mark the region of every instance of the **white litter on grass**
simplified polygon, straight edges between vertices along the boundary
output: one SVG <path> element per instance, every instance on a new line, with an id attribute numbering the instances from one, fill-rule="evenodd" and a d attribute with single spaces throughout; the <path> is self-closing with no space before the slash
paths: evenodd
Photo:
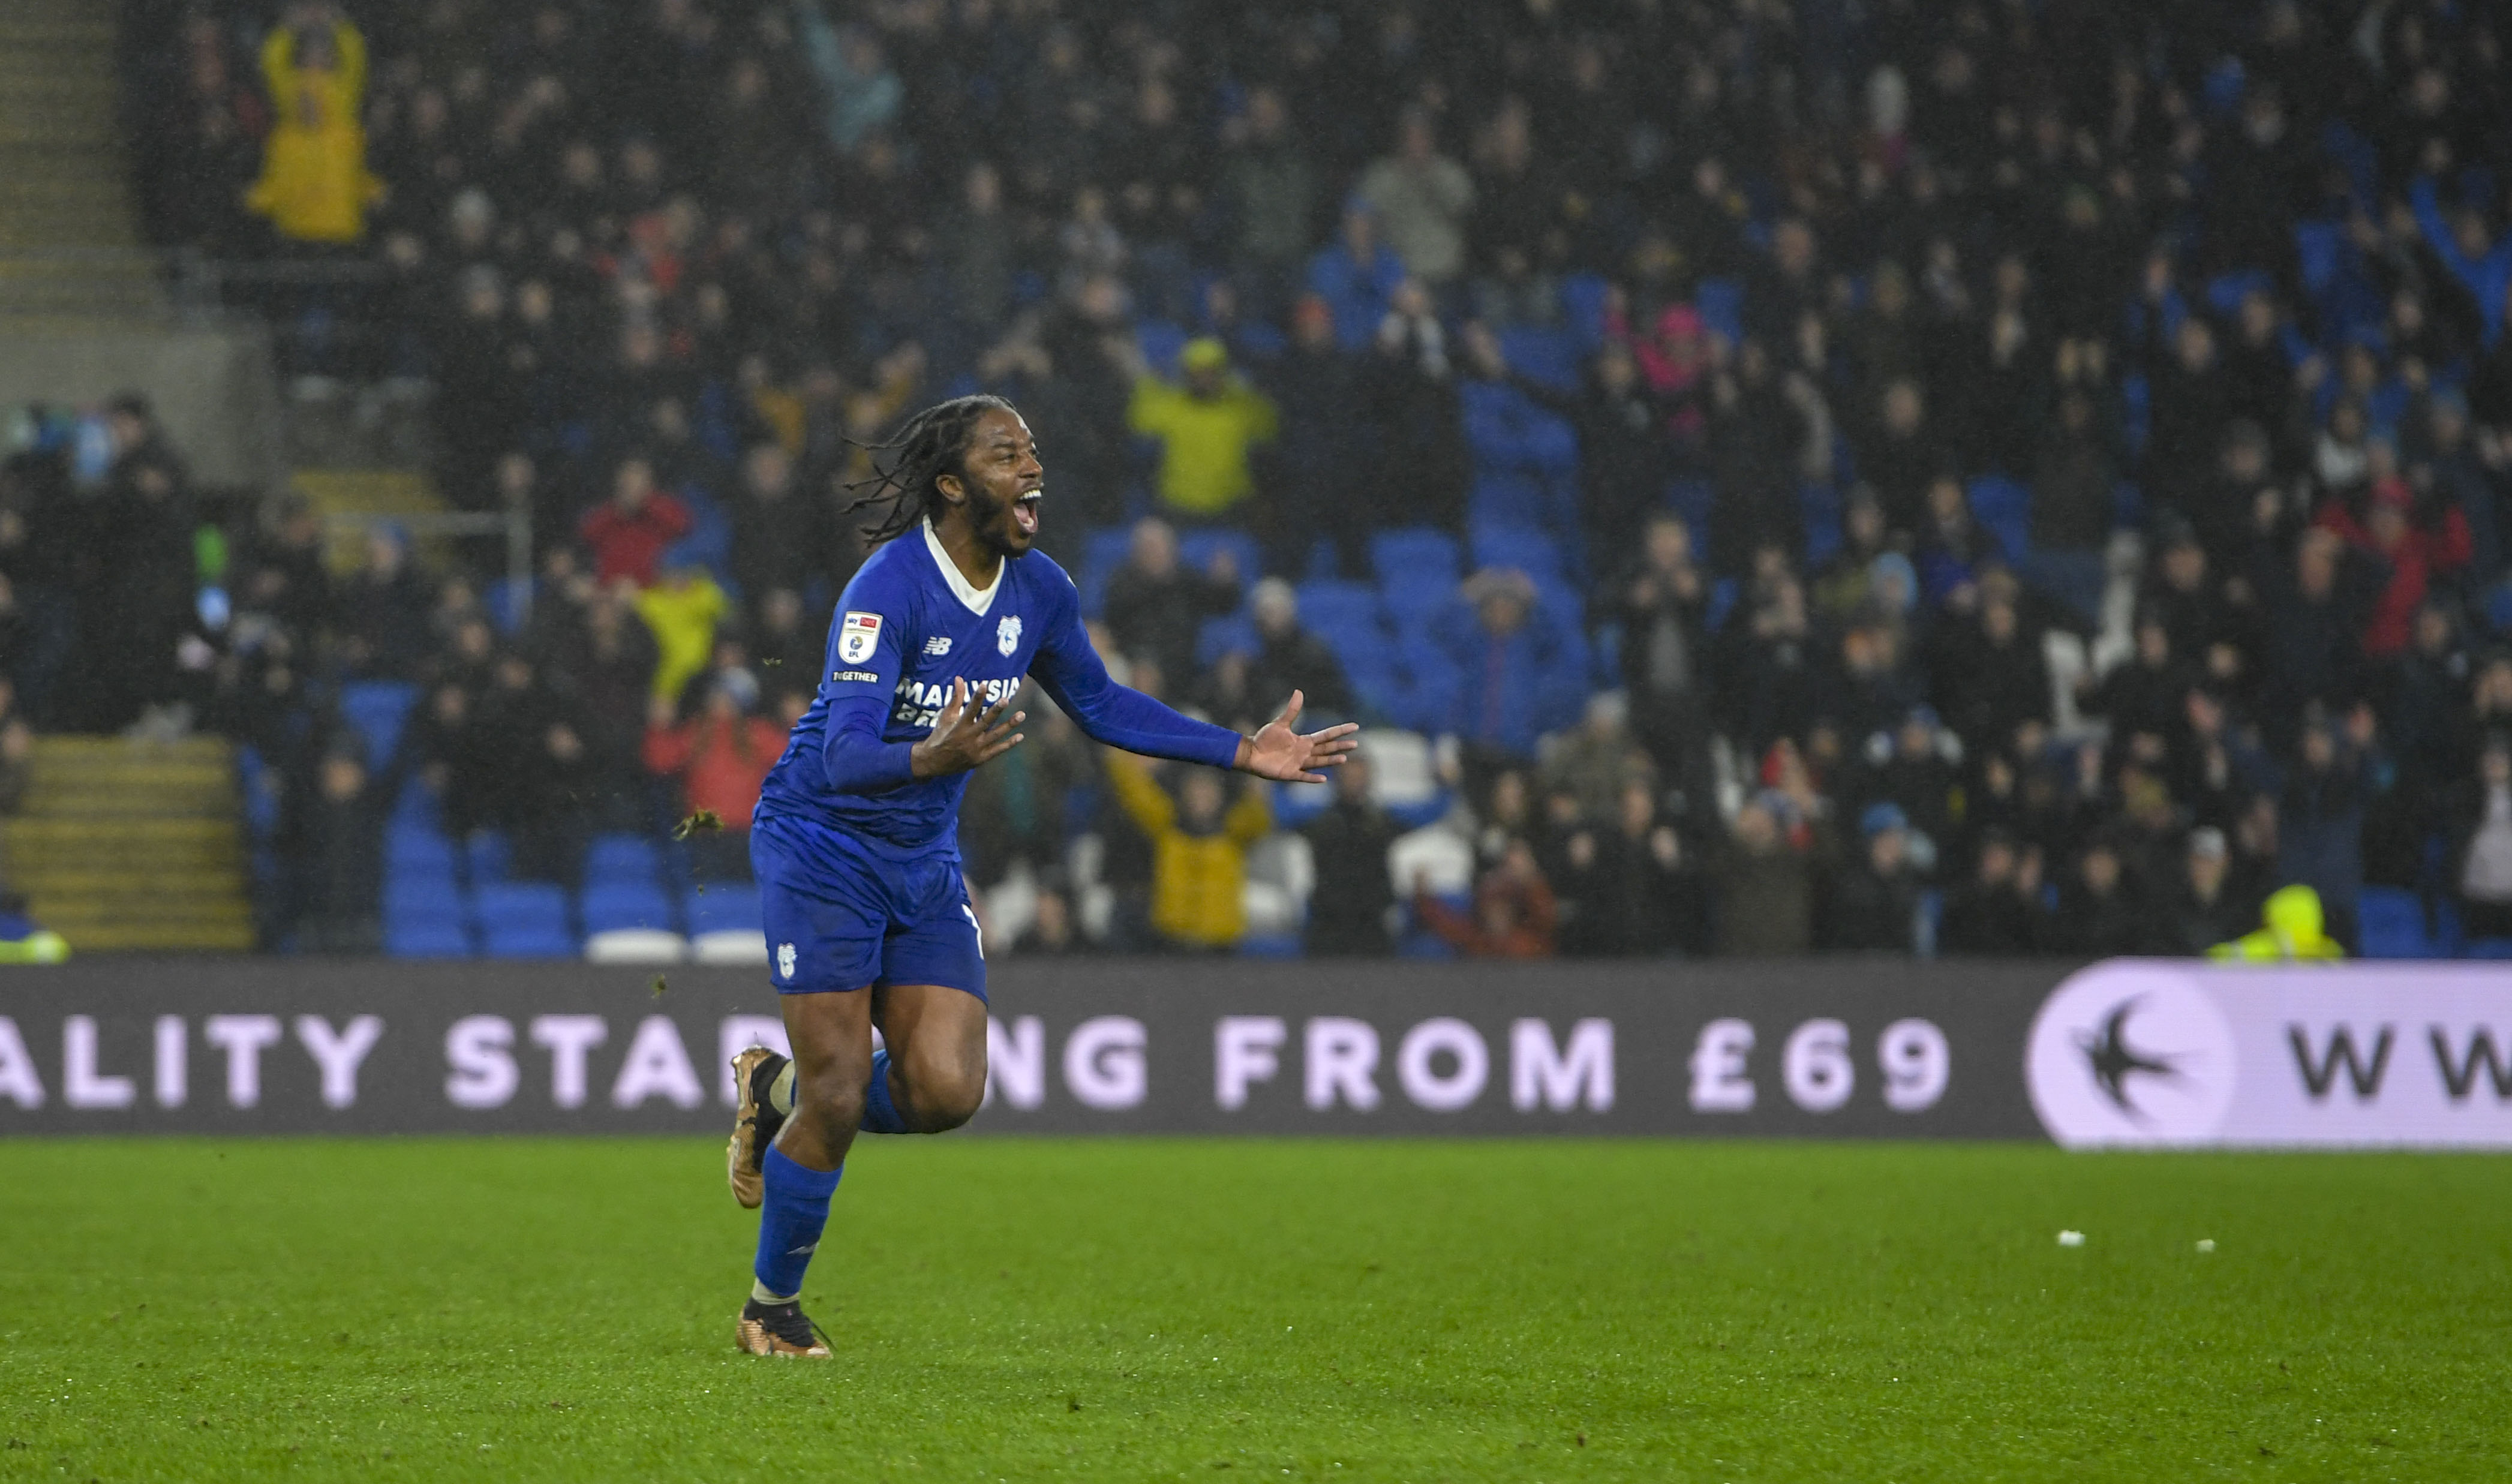
<path id="1" fill-rule="evenodd" d="M 2211 1254 L 2215 1252 L 2217 1244 L 2214 1239 L 2200 1239 L 2195 1242 L 2196 1251 L 2201 1254 Z"/>
<path id="2" fill-rule="evenodd" d="M 2067 1247 L 2078 1247 L 2084 1245 L 2086 1238 L 2083 1232 L 2072 1230 L 2063 1230 L 2058 1233 L 2058 1241 L 2060 1245 Z"/>

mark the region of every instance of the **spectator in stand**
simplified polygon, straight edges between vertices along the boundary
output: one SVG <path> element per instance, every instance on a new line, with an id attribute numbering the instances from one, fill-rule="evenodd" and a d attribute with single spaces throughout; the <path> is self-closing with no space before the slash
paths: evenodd
<path id="1" fill-rule="evenodd" d="M 1127 420 L 1134 433 L 1158 441 L 1162 451 L 1155 485 L 1158 497 L 1172 515 L 1186 520 L 1210 521 L 1228 514 L 1257 493 L 1249 457 L 1255 448 L 1274 440 L 1279 427 L 1274 403 L 1232 371 L 1227 347 L 1217 338 L 1201 337 L 1189 341 L 1180 355 L 1184 385 L 1170 384 L 1144 367 L 1135 377 Z"/>
<path id="2" fill-rule="evenodd" d="M 2035 952 L 2044 933 L 2044 913 L 2038 900 L 2039 878 L 2037 858 L 2020 851 L 2012 836 L 2002 828 L 1991 828 L 1981 835 L 1972 880 L 1946 894 L 1936 947 L 1944 956 L 2021 957 Z"/>
<path id="3" fill-rule="evenodd" d="M 282 237 L 301 244 L 351 245 L 364 236 L 366 210 L 384 195 L 383 183 L 368 173 L 363 114 L 367 58 L 364 37 L 334 4 L 296 3 L 264 41 L 260 59 L 274 113 L 261 175 L 247 196 L 248 207 L 266 217 Z"/>
<path id="4" fill-rule="evenodd" d="M 2337 724 L 2319 712 L 2306 719 L 2278 806 L 2278 874 L 2282 881 L 2311 886 L 2318 894 L 2330 935 L 2342 943 L 2353 944 L 2357 902 L 2363 878 L 2362 843 L 2365 815 L 2377 762 L 2374 755 L 2377 727 L 2370 706 L 2357 705 Z"/>
<path id="5" fill-rule="evenodd" d="M 1201 621 L 1228 613 L 1238 607 L 1240 575 L 1236 558 L 1226 546 L 1217 551 L 1207 572 L 1198 574 L 1180 565 L 1175 531 L 1164 520 L 1149 518 L 1135 524 L 1126 564 L 1109 577 L 1105 602 L 1106 625 L 1118 647 L 1126 657 L 1156 664 L 1163 683 L 1174 687 L 1190 683 L 1196 672 L 1196 654 Z"/>
<path id="6" fill-rule="evenodd" d="M 1311 293 L 1300 298 L 1290 312 L 1290 346 L 1262 371 L 1267 392 L 1278 408 L 1280 437 L 1261 452 L 1261 486 L 1270 491 L 1279 513 L 1268 561 L 1277 571 L 1303 572 L 1315 543 L 1331 541 L 1341 571 L 1357 574 L 1367 571 L 1366 540 L 1372 528 L 1372 507 L 1359 496 L 1370 443 L 1361 416 L 1359 371 L 1337 344 L 1331 312 L 1322 298 Z"/>
<path id="7" fill-rule="evenodd" d="M 651 683 L 653 695 L 677 702 L 687 683 L 707 667 L 716 644 L 718 626 L 731 608 L 726 595 L 703 567 L 668 564 L 659 581 L 628 597 L 652 638 L 658 656 Z M 624 577 L 617 586 L 624 591 L 629 585 Z"/>
<path id="8" fill-rule="evenodd" d="M 2360 521 L 2341 499 L 2326 503 L 2315 522 L 2382 564 L 2389 576 L 2370 607 L 2360 641 L 2363 655 L 2376 661 L 2394 657 L 2407 647 L 2414 617 L 2433 583 L 2466 566 L 2473 555 L 2470 526 L 2456 504 L 2446 505 L 2420 521 L 2414 512 L 2415 498 L 2404 478 L 2393 474 L 2372 484 L 2368 511 Z"/>
<path id="9" fill-rule="evenodd" d="M 2088 959 L 2140 954 L 2152 938 L 2142 906 L 2132 893 L 2118 847 L 2107 838 L 2098 838 L 2082 851 L 2074 871 L 2061 880 L 2058 909 L 2052 919 L 2051 946 L 2061 954 Z"/>
<path id="10" fill-rule="evenodd" d="M 1333 803 L 1301 829 L 1311 847 L 1315 883 L 1309 904 L 1304 949 L 1312 957 L 1381 957 L 1391 951 L 1390 921 L 1394 898 L 1388 854 L 1402 830 L 1370 796 L 1371 774 L 1364 752 L 1349 759 L 1332 776 Z"/>
<path id="11" fill-rule="evenodd" d="M 1609 609 L 1622 625 L 1621 664 L 1631 730 L 1648 751 L 1661 775 L 1688 799 L 1706 798 L 1708 759 L 1707 583 L 1692 563 L 1690 528 L 1672 514 L 1660 513 L 1645 524 L 1638 564 L 1618 592 L 1608 592 L 1620 602 Z"/>
<path id="12" fill-rule="evenodd" d="M 605 584 L 624 578 L 641 588 L 653 586 L 664 551 L 689 532 L 693 524 L 689 511 L 677 497 L 656 488 L 652 463 L 645 454 L 631 454 L 615 464 L 610 498 L 587 512 L 580 523 L 579 533 L 593 555 L 597 579 Z"/>
<path id="13" fill-rule="evenodd" d="M 1358 351 L 1371 343 L 1391 306 L 1395 292 L 1406 280 L 1405 264 L 1381 238 L 1379 214 L 1374 206 L 1355 195 L 1344 208 L 1338 240 L 1310 256 L 1307 274 L 1308 289 L 1330 308 L 1337 341 L 1347 350 Z"/>
<path id="14" fill-rule="evenodd" d="M 1587 956 L 1699 955 L 1707 952 L 1709 923 L 1707 885 L 1690 863 L 1677 829 L 1658 817 L 1656 796 L 1647 778 L 1628 779 L 1614 802 L 1611 828 L 1582 828 L 1566 840 L 1563 889 L 1578 906 L 1565 936 L 1568 951 Z"/>
<path id="15" fill-rule="evenodd" d="M 1250 602 L 1257 645 L 1252 653 L 1235 649 L 1223 656 L 1213 670 L 1209 690 L 1213 713 L 1236 723 L 1245 720 L 1249 731 L 1278 712 L 1295 689 L 1303 691 L 1307 714 L 1321 720 L 1355 717 L 1356 699 L 1332 647 L 1298 624 L 1297 594 L 1289 582 L 1273 576 L 1256 584 Z"/>
<path id="16" fill-rule="evenodd" d="M 829 539 L 827 508 L 799 489 L 791 459 L 782 447 L 771 441 L 755 444 L 743 458 L 739 495 L 732 503 L 732 572 L 744 592 L 756 596 L 778 590 L 799 591 L 826 568 Z"/>
<path id="17" fill-rule="evenodd" d="M 1463 586 L 1462 601 L 1437 618 L 1433 639 L 1461 677 L 1447 726 L 1473 752 L 1497 759 L 1529 761 L 1550 720 L 1583 712 L 1581 675 L 1583 657 L 1550 615 L 1538 606 L 1534 586 L 1522 571 L 1493 567 L 1477 573 Z"/>
<path id="18" fill-rule="evenodd" d="M 1206 767 L 1182 769 L 1175 799 L 1153 775 L 1150 762 L 1113 749 L 1106 752 L 1106 775 L 1119 802 L 1152 843 L 1154 860 L 1150 924 L 1163 945 L 1174 951 L 1220 952 L 1234 949 L 1245 932 L 1244 896 L 1246 851 L 1272 828 L 1271 808 L 1262 787 L 1243 788 L 1235 802 L 1227 799 L 1224 775 Z"/>
<path id="19" fill-rule="evenodd" d="M 1913 951 L 1918 893 L 1909 859 L 1909 830 L 1904 811 L 1892 801 L 1869 804 L 1859 819 L 1864 852 L 1833 882 L 1823 917 L 1823 946 L 1834 952 L 1908 954 Z"/>
<path id="20" fill-rule="evenodd" d="M 1376 454 L 1359 496 L 1369 525 L 1432 525 L 1453 529 L 1462 525 L 1465 487 L 1470 473 L 1447 333 L 1423 284 L 1409 280 L 1396 289 L 1362 364 L 1359 379 L 1365 426 L 1371 430 Z"/>
<path id="21" fill-rule="evenodd" d="M 1354 194 L 1373 209 L 1385 226 L 1388 240 L 1408 275 L 1437 290 L 1458 279 L 1466 266 L 1466 221 L 1474 205 L 1475 193 L 1472 176 L 1461 163 L 1440 153 L 1432 114 L 1422 108 L 1409 108 L 1399 122 L 1395 151 L 1373 162 L 1360 177 Z"/>
<path id="22" fill-rule="evenodd" d="M 1287 303 L 1312 242 L 1312 225 L 1324 182 L 1293 124 L 1279 89 L 1260 85 L 1249 92 L 1243 114 L 1223 132 L 1231 152 L 1222 174 L 1222 194 L 1235 218 L 1234 264 L 1241 293 L 1255 312 L 1271 318 Z"/>
<path id="23" fill-rule="evenodd" d="M 381 940 L 378 915 L 381 883 L 383 811 L 358 749 L 344 746 L 323 755 L 314 779 L 290 786 L 277 840 L 281 855 L 295 873 L 294 932 L 298 951 L 325 954 L 372 954 Z"/>
<path id="24" fill-rule="evenodd" d="M 513 874 L 521 879 L 571 882 L 583 853 L 587 803 L 586 752 L 573 707 L 523 653 L 508 650 L 495 659 L 490 683 L 478 699 L 469 738 L 487 766 L 477 774 L 481 825 L 509 836 Z"/>
<path id="25" fill-rule="evenodd" d="M 1094 779 L 1088 747 L 1069 718 L 1033 688 L 1015 706 L 1035 719 L 1026 742 L 971 775 L 959 819 L 967 876 L 981 889 L 997 888 L 1024 871 L 1035 885 L 1049 886 L 1061 879 L 1066 846 L 1072 833 L 1068 823 L 1069 801 Z"/>
<path id="26" fill-rule="evenodd" d="M 1814 874 L 1810 854 L 1812 835 L 1811 825 L 1782 826 L 1780 814 L 1795 812 L 1785 798 L 1774 795 L 1747 802 L 1734 816 L 1728 848 L 1718 866 L 1717 948 L 1724 957 L 1802 956 L 1813 948 Z"/>
<path id="27" fill-rule="evenodd" d="M 2021 555 L 2025 575 L 2083 619 L 2098 617 L 2104 579 L 2103 554 L 2111 530 L 2113 493 L 2118 481 L 2111 432 L 2097 424 L 2094 399 L 2084 390 L 2070 389 L 2060 395 L 2054 422 L 2043 434 L 2033 466 L 2028 552 Z M 2062 357 L 2073 352 L 2073 341 L 2061 349 Z"/>
<path id="28" fill-rule="evenodd" d="M 2463 930 L 2472 939 L 2512 939 L 2512 735 L 2499 731 L 2490 736 L 2479 756 L 2476 774 L 2454 786 L 2445 817 L 2451 821 L 2446 879 L 2458 907 Z"/>
<path id="29" fill-rule="evenodd" d="M 1412 899 L 1412 913 L 1456 951 L 1469 957 L 1528 959 L 1551 957 L 1559 908 L 1527 840 L 1511 840 L 1498 863 L 1485 872 L 1476 885 L 1470 912 L 1462 913 L 1429 893 L 1427 873 L 1417 873 Z"/>
<path id="30" fill-rule="evenodd" d="M 720 827 L 692 829 L 687 839 L 700 879 L 749 880 L 749 829 L 766 776 L 785 747 L 785 727 L 756 713 L 760 687 L 747 670 L 718 670 L 706 683 L 697 714 L 682 722 L 674 705 L 658 696 L 650 703 L 642 749 L 643 765 L 654 775 L 681 781 L 683 817 L 713 813 Z"/>
<path id="31" fill-rule="evenodd" d="M 2162 903 L 2153 949 L 2170 955 L 2202 957 L 2216 944 L 2238 938 L 2256 916 L 2257 904 L 2246 897 L 2232 878 L 2228 844 L 2221 829 L 2202 827 L 2189 832 L 2182 869 Z"/>
<path id="32" fill-rule="evenodd" d="M 82 722 L 90 730 L 117 730 L 153 715 L 178 734 L 188 722 L 166 715 L 177 700 L 177 646 L 193 620 L 198 582 L 195 544 L 197 519 L 188 471 L 145 397 L 126 392 L 109 403 L 104 418 L 109 455 L 101 486 L 90 498 L 88 517 L 99 538 L 89 555 L 94 566 L 81 583 L 84 689 L 91 700 Z"/>

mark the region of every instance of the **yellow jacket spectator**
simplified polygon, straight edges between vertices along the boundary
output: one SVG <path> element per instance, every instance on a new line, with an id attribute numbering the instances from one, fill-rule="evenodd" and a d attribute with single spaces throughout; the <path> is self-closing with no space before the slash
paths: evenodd
<path id="1" fill-rule="evenodd" d="M 1152 925 L 1161 936 L 1180 946 L 1211 949 L 1235 946 L 1245 930 L 1243 898 L 1245 852 L 1272 828 L 1267 791 L 1251 787 L 1227 808 L 1224 777 L 1210 768 L 1194 768 L 1184 772 L 1175 801 L 1152 776 L 1146 760 L 1111 751 L 1106 771 L 1119 802 L 1154 844 Z"/>
<path id="2" fill-rule="evenodd" d="M 1173 384 L 1146 371 L 1135 379 L 1128 416 L 1133 432 L 1160 440 L 1163 449 L 1156 486 L 1162 503 L 1193 516 L 1215 516 L 1245 498 L 1255 488 L 1248 461 L 1252 446 L 1270 441 L 1277 434 L 1276 409 L 1269 399 L 1230 372 L 1227 351 L 1219 340 L 1206 337 L 1189 341 L 1181 356 L 1185 384 Z"/>
<path id="3" fill-rule="evenodd" d="M 2343 946 L 2324 933 L 2323 906 L 2314 888 L 2298 884 L 2283 887 L 2271 894 L 2263 907 L 2263 928 L 2209 950 L 2209 957 L 2221 961 L 2258 962 L 2335 961 L 2345 957 Z"/>
<path id="4" fill-rule="evenodd" d="M 297 8 L 264 42 L 260 60 L 275 112 L 261 175 L 247 196 L 248 208 L 269 218 L 280 235 L 296 241 L 352 244 L 364 236 L 366 209 L 383 195 L 382 183 L 366 169 L 366 139 L 360 118 L 367 65 L 365 43 L 358 29 L 328 5 Z"/>
<path id="5" fill-rule="evenodd" d="M 702 567 L 675 567 L 666 570 L 656 584 L 635 594 L 634 605 L 653 636 L 659 656 L 651 694 L 658 699 L 676 703 L 688 681 L 707 666 L 711 658 L 717 625 L 729 607 L 726 593 Z"/>

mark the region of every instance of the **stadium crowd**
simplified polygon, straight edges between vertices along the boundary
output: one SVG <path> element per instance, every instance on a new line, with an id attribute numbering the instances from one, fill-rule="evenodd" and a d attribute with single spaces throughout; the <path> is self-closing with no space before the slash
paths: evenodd
<path id="1" fill-rule="evenodd" d="M 739 824 L 813 679 L 836 587 L 862 558 L 845 488 L 903 410 L 979 386 L 1022 405 L 1049 464 L 1047 530 L 1130 683 L 1230 723 L 1260 720 L 1292 686 L 1393 738 L 1315 801 L 1104 757 L 1056 723 L 974 779 L 962 827 L 972 879 L 1025 945 L 1223 948 L 1301 930 L 1249 883 L 1308 892 L 1310 952 L 1619 953 L 2195 953 L 2254 926 L 2272 887 L 2309 883 L 2350 944 L 2368 889 L 2420 894 L 2418 933 L 2512 936 L 2512 80 L 2488 8 L 2431 0 L 2174 7 L 2115 0 L 1499 0 L 1231 8 L 1045 0 L 569 0 L 346 7 L 142 0 L 136 64 L 155 231 L 213 253 L 372 262 L 337 372 L 433 381 L 442 490 L 463 507 L 530 509 L 542 556 L 529 619 L 477 572 L 429 569 L 388 529 L 335 581 L 307 510 L 283 502 L 234 543 L 224 625 L 181 627 L 180 696 L 265 760 L 277 801 L 273 942 L 373 942 L 379 842 L 410 776 L 433 789 L 445 828 L 510 839 L 515 873 L 569 879 L 589 838 L 712 809 L 698 870 L 737 876 Z M 335 698 L 377 680 L 418 687 L 399 743 L 380 753 Z M 11 668 L 30 704 L 63 674 L 68 620 L 17 629 Z M 0 532 L 20 594 L 86 593 L 43 563 L 32 519 Z"/>

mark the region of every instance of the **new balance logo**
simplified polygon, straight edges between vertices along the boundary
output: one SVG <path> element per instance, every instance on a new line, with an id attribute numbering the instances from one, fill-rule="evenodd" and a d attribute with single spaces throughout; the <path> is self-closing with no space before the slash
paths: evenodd
<path id="1" fill-rule="evenodd" d="M 927 640 L 923 647 L 925 655 L 938 656 L 947 654 L 952 646 L 952 640 L 946 636 L 935 636 Z"/>

